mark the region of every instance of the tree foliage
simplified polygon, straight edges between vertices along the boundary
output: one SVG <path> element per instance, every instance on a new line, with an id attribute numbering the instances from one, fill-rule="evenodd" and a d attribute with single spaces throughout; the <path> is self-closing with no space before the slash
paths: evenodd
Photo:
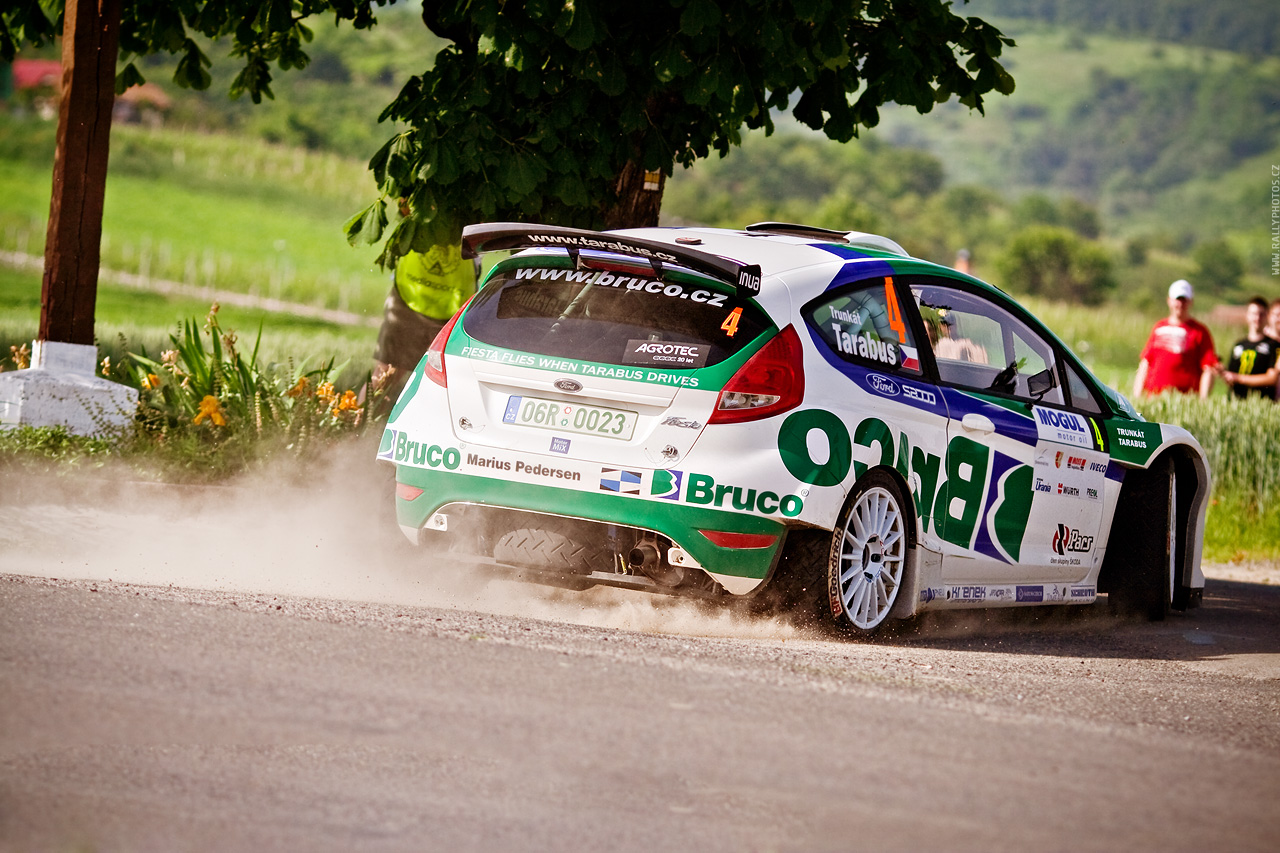
<path id="1" fill-rule="evenodd" d="M 1101 246 L 1088 242 L 1069 229 L 1058 226 L 1034 225 L 1024 229 L 1011 240 L 998 265 L 1003 282 L 1011 290 L 1064 301 L 1098 305 L 1115 286 L 1112 259 Z"/>
<path id="2" fill-rule="evenodd" d="M 946 0 L 667 0 L 641 5 L 595 0 L 429 0 L 422 5 L 423 23 L 447 43 L 424 72 L 410 78 L 379 118 L 406 124 L 369 161 L 381 197 L 346 224 L 351 242 L 386 243 L 379 261 L 388 262 L 409 249 L 454 241 L 468 220 L 535 218 L 558 224 L 598 227 L 656 223 L 664 176 L 715 151 L 723 156 L 751 128 L 773 129 L 773 114 L 789 109 L 798 121 L 841 142 L 878 123 L 880 106 L 893 101 L 924 113 L 952 98 L 981 112 L 985 94 L 1012 92 L 1014 83 L 998 60 L 1010 40 L 981 18 L 957 16 Z M 175 59 L 174 82 L 198 90 L 211 85 L 210 62 L 197 36 L 228 40 L 241 69 L 229 86 L 232 96 L 271 97 L 272 70 L 305 68 L 312 34 L 305 22 L 326 18 L 362 29 L 375 24 L 374 5 L 358 0 L 123 0 L 118 91 L 143 80 L 138 59 L 164 53 Z M 20 0 L 0 15 L 0 56 L 12 57 L 19 44 L 46 42 L 61 30 L 61 1 Z M 656 175 L 658 192 L 643 189 Z"/>
<path id="3" fill-rule="evenodd" d="M 200 90 L 208 87 L 212 79 L 208 70 L 212 63 L 196 37 L 230 40 L 231 54 L 243 63 L 229 90 L 234 98 L 247 93 L 255 103 L 271 95 L 272 64 L 283 70 L 306 67 L 310 59 L 303 47 L 313 36 L 303 21 L 323 15 L 332 16 L 334 22 L 348 21 L 359 30 L 375 25 L 374 4 L 365 0 L 122 0 L 119 42 L 121 57 L 116 82 L 117 93 L 146 80 L 138 66 L 139 59 L 163 52 L 177 58 L 172 80 L 180 86 Z M 10 62 L 23 42 L 38 46 L 51 41 L 62 32 L 64 0 L 42 3 L 37 0 L 18 0 L 0 15 L 0 58 Z M 395 0 L 375 0 L 378 7 Z"/>
<path id="4" fill-rule="evenodd" d="M 1010 41 L 983 20 L 956 16 L 939 0 L 873 0 L 841 3 L 824 0 L 670 0 L 640 6 L 593 0 L 504 3 L 499 0 L 425 3 L 423 17 L 431 30 L 452 42 L 436 56 L 433 67 L 410 80 L 380 118 L 404 121 L 409 128 L 390 139 L 370 163 L 384 197 L 348 223 L 349 239 L 375 243 L 392 227 L 382 261 L 407 250 L 454 239 L 464 221 L 529 218 L 585 228 L 657 223 L 657 199 L 644 197 L 638 178 L 646 172 L 670 176 L 674 169 L 739 144 L 744 129 L 772 130 L 774 113 L 788 108 L 800 122 L 843 142 L 879 121 L 878 107 L 891 100 L 925 112 L 950 97 L 981 111 L 985 93 L 1012 91 L 1013 81 L 996 59 Z"/>

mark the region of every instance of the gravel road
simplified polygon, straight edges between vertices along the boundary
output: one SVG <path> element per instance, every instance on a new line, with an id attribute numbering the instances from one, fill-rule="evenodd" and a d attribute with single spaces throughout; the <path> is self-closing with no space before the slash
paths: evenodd
<path id="1" fill-rule="evenodd" d="M 308 491 L 273 477 L 237 489 L 188 490 L 27 480 L 11 487 L 0 534 L 0 850 L 917 850 L 1275 850 L 1280 825 L 1280 573 L 1272 567 L 1212 567 L 1204 608 L 1157 624 L 1115 621 L 1103 607 L 952 613 L 926 619 L 918 630 L 872 643 L 833 642 L 778 623 L 619 590 L 573 593 L 476 577 L 417 559 L 386 538 L 372 509 L 379 486 L 338 463 Z"/>

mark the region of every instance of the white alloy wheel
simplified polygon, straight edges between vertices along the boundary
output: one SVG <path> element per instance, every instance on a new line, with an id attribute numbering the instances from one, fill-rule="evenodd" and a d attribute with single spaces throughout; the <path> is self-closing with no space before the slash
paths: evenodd
<path id="1" fill-rule="evenodd" d="M 891 484 L 882 485 L 869 483 L 856 496 L 852 504 L 843 515 L 843 522 L 833 543 L 831 567 L 831 592 L 837 593 L 846 619 L 857 629 L 869 632 L 879 627 L 887 618 L 901 588 L 907 553 L 906 522 L 897 491 Z"/>

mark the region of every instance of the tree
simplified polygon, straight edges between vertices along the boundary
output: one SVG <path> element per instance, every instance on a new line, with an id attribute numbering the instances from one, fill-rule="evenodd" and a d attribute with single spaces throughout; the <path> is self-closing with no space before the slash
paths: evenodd
<path id="1" fill-rule="evenodd" d="M 1203 285 L 1206 292 L 1214 294 L 1221 294 L 1229 292 L 1239 284 L 1245 270 L 1245 265 L 1238 252 L 1225 240 L 1220 238 L 1201 243 L 1192 251 L 1192 258 L 1196 264 L 1196 285 Z"/>
<path id="2" fill-rule="evenodd" d="M 980 18 L 959 18 L 943 0 L 660 0 L 642 6 L 601 0 L 505 2 L 501 0 L 440 0 L 423 4 L 423 22 L 448 42 L 430 69 L 411 79 L 379 118 L 407 123 L 370 161 L 383 197 L 348 222 L 348 239 L 372 244 L 388 238 L 380 260 L 385 263 L 407 250 L 455 241 L 465 221 L 537 218 L 555 224 L 599 228 L 657 224 L 665 177 L 716 150 L 722 156 L 741 142 L 743 129 L 773 130 L 773 114 L 789 108 L 798 121 L 843 143 L 879 121 L 879 107 L 890 100 L 924 112 L 951 98 L 982 111 L 984 94 L 1012 92 L 1014 82 L 996 58 L 1011 41 Z"/>
<path id="3" fill-rule="evenodd" d="M 1058 226 L 1033 225 L 1016 234 L 997 264 L 1005 286 L 1014 291 L 1042 296 L 1057 300 L 1087 304 L 1098 304 L 1115 285 L 1111 258 L 1101 246 L 1083 239 L 1069 229 Z"/>
<path id="4" fill-rule="evenodd" d="M 923 112 L 952 97 L 981 112 L 984 94 L 1012 92 L 1014 82 L 997 59 L 1011 40 L 980 18 L 956 16 L 947 0 L 666 0 L 640 5 L 597 0 L 424 0 L 424 25 L 449 42 L 425 73 L 411 78 L 379 118 L 407 123 L 369 162 L 382 196 L 347 224 L 348 239 L 372 245 L 387 239 L 379 260 L 387 265 L 406 250 L 456 242 L 463 222 L 534 217 L 552 223 L 598 227 L 656 224 L 665 177 L 715 150 L 722 155 L 741 141 L 743 128 L 773 130 L 773 112 L 789 108 L 797 120 L 841 142 L 878 123 L 878 107 L 892 100 Z M 310 31 L 303 22 L 325 16 L 361 29 L 375 24 L 373 5 L 357 0 L 51 0 L 47 16 L 39 0 L 16 0 L 0 16 L 0 58 L 11 60 L 19 44 L 48 42 L 62 27 L 63 7 L 95 6 L 100 26 L 116 27 L 124 63 L 115 78 L 116 92 L 144 80 L 135 60 L 160 52 L 176 56 L 175 83 L 200 90 L 210 85 L 209 60 L 193 36 L 227 39 L 242 68 L 230 87 L 232 96 L 271 97 L 272 64 L 283 70 L 305 67 Z M 43 302 L 41 329 L 74 343 L 91 327 L 96 280 L 82 276 L 68 286 L 71 301 Z M 85 182 L 79 201 L 87 212 L 77 246 L 98 241 L 104 174 Z M 57 268 L 65 243 L 55 237 L 46 246 L 46 272 Z M 88 143 L 105 166 L 109 121 Z M 99 77 L 97 103 L 109 102 L 110 93 Z"/>

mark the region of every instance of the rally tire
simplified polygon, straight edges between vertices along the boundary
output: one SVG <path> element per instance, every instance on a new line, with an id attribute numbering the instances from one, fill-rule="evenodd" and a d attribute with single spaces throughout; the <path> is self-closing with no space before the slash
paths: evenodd
<path id="1" fill-rule="evenodd" d="M 504 534 L 494 546 L 494 559 L 500 563 L 527 568 L 581 574 L 588 574 L 594 571 L 611 571 L 613 567 L 613 551 L 606 545 L 596 544 L 570 526 L 550 522 L 544 527 L 515 529 Z"/>
<path id="2" fill-rule="evenodd" d="M 873 470 L 859 481 L 841 513 L 831 537 L 827 563 L 827 610 L 841 630 L 858 635 L 873 635 L 885 626 L 907 581 L 911 517 L 910 508 L 896 480 L 885 471 Z"/>
<path id="3" fill-rule="evenodd" d="M 1126 499 L 1143 508 L 1142 512 L 1129 515 L 1130 527 L 1117 545 L 1129 545 L 1128 559 L 1124 560 L 1124 570 L 1114 580 L 1108 596 L 1110 608 L 1115 615 L 1144 617 L 1151 621 L 1163 621 L 1170 611 L 1177 572 L 1177 546 L 1179 531 L 1177 520 L 1177 482 L 1171 457 L 1163 456 L 1135 479 L 1134 488 L 1126 494 Z"/>
<path id="4" fill-rule="evenodd" d="M 794 622 L 853 636 L 872 636 L 891 622 L 890 616 L 899 594 L 908 581 L 910 532 L 913 519 L 898 482 L 885 471 L 871 471 L 858 482 L 833 531 L 794 531 L 787 537 L 776 578 L 765 600 L 772 606 L 790 611 Z M 885 529 L 891 530 L 887 550 L 881 550 Z M 887 577 L 880 573 L 886 554 L 890 570 Z M 870 520 L 876 519 L 874 531 L 867 529 Z"/>

